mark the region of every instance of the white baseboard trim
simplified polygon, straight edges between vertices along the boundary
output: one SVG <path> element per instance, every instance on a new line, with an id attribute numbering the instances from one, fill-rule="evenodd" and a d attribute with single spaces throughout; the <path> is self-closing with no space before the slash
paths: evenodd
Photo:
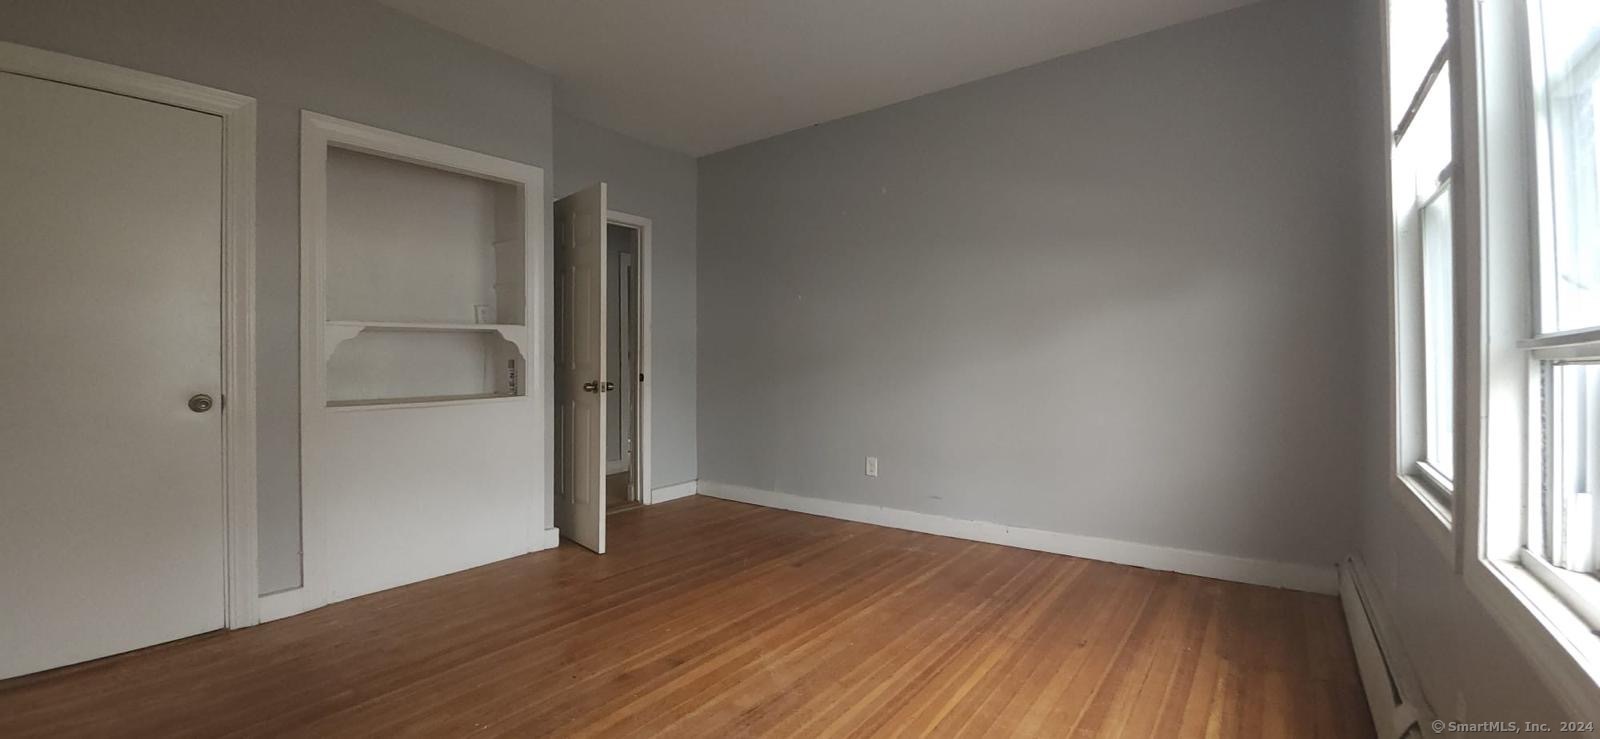
<path id="1" fill-rule="evenodd" d="M 707 496 L 821 516 L 932 534 L 1223 580 L 1325 594 L 1339 593 L 1336 567 L 1251 559 L 1080 535 L 1011 526 L 875 506 L 795 495 L 707 481 L 698 482 L 698 493 Z"/>
<path id="2" fill-rule="evenodd" d="M 698 480 L 692 480 L 687 482 L 652 489 L 651 503 L 656 504 L 697 494 Z"/>
<path id="3" fill-rule="evenodd" d="M 530 548 L 530 552 L 546 550 L 558 547 L 560 542 L 559 528 L 551 527 L 535 533 L 535 538 L 534 545 Z"/>

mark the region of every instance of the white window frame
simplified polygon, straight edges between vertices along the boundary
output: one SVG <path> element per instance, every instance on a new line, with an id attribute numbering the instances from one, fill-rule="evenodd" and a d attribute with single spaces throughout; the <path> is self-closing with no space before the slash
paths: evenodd
<path id="1" fill-rule="evenodd" d="M 1397 146 L 1389 93 L 1392 85 L 1389 0 L 1379 0 L 1382 29 L 1386 171 L 1386 203 L 1390 209 L 1389 232 L 1391 379 L 1389 401 L 1391 466 L 1390 489 L 1397 502 L 1414 520 L 1447 561 L 1456 564 L 1458 547 L 1453 531 L 1459 502 L 1455 483 L 1426 462 L 1427 432 L 1425 319 L 1423 302 L 1424 264 L 1420 222 L 1414 243 L 1404 239 L 1396 207 L 1395 153 Z M 1409 207 L 1420 221 L 1422 206 L 1445 191 L 1452 199 L 1455 282 L 1459 286 L 1461 244 L 1461 188 L 1456 185 L 1457 175 L 1446 177 L 1432 195 Z M 1454 384 L 1457 432 L 1454 439 L 1456 476 L 1461 475 L 1460 398 L 1462 390 L 1462 303 L 1455 300 Z M 1458 96 L 1460 68 L 1456 59 L 1458 46 L 1452 29 L 1446 45 L 1452 95 Z M 1461 132 L 1456 124 L 1454 134 L 1456 151 L 1452 159 L 1452 172 L 1459 172 Z M 1459 103 L 1452 101 L 1452 111 L 1459 111 Z M 1412 90 L 1414 104 L 1427 98 L 1419 99 Z"/>
<path id="2" fill-rule="evenodd" d="M 1600 716 L 1600 641 L 1589 625 L 1600 613 L 1579 604 L 1597 604 L 1582 592 L 1598 584 L 1590 578 L 1550 567 L 1527 549 L 1530 522 L 1538 515 L 1529 492 L 1540 490 L 1542 446 L 1534 441 L 1540 427 L 1539 343 L 1536 320 L 1540 235 L 1550 228 L 1544 207 L 1550 193 L 1542 191 L 1541 92 L 1533 79 L 1529 3 L 1454 0 L 1453 30 L 1459 39 L 1454 65 L 1469 84 L 1458 87 L 1458 131 L 1457 300 L 1460 305 L 1458 335 L 1470 341 L 1457 346 L 1463 360 L 1458 377 L 1458 467 L 1456 476 L 1462 575 L 1468 587 L 1509 635 L 1574 719 Z"/>
<path id="3" fill-rule="evenodd" d="M 1554 145 L 1550 140 L 1548 119 L 1542 115 L 1548 107 L 1543 86 L 1547 75 L 1536 73 L 1543 53 L 1533 29 L 1541 25 L 1538 20 L 1539 3 L 1528 3 L 1524 20 L 1529 46 L 1526 54 L 1530 67 L 1527 71 L 1532 101 L 1527 123 L 1531 128 L 1535 154 L 1535 183 L 1527 188 L 1537 212 L 1535 242 L 1528 251 L 1534 253 L 1530 294 L 1523 299 L 1532 307 L 1529 336 L 1516 343 L 1527 354 L 1528 385 L 1541 388 L 1537 398 L 1530 399 L 1529 434 L 1544 432 L 1543 421 L 1556 412 L 1549 394 L 1555 385 L 1557 366 L 1568 361 L 1600 362 L 1600 327 L 1569 331 L 1545 331 L 1547 315 L 1555 310 L 1556 296 L 1544 288 L 1553 281 L 1555 211 L 1554 178 L 1550 165 Z M 1552 538 L 1564 533 L 1566 526 L 1544 527 L 1550 513 L 1534 505 L 1550 506 L 1552 501 L 1540 498 L 1527 503 L 1525 540 L 1518 559 L 1533 576 L 1559 596 L 1592 629 L 1600 629 L 1600 580 L 1554 565 L 1534 550 L 1551 546 L 1565 550 L 1564 536 L 1554 543 L 1526 541 L 1533 538 L 1536 524 L 1548 529 L 1543 536 Z M 1549 468 L 1558 462 L 1547 438 L 1530 464 L 1547 477 Z M 1541 488 L 1550 486 L 1547 478 Z"/>

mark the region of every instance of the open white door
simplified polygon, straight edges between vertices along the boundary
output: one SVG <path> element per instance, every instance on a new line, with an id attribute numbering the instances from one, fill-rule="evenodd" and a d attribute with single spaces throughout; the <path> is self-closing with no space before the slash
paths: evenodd
<path id="1" fill-rule="evenodd" d="M 556 518 L 561 534 L 599 554 L 605 551 L 605 415 L 604 393 L 615 385 L 605 378 L 606 356 L 606 185 L 599 183 L 555 202 L 556 344 Z"/>

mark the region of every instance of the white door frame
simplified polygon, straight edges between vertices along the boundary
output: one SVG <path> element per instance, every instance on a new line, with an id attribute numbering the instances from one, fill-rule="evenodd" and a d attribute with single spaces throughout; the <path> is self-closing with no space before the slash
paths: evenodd
<path id="1" fill-rule="evenodd" d="M 143 72 L 7 42 L 0 42 L 0 71 L 97 90 L 214 115 L 221 119 L 223 133 L 222 214 L 221 252 L 222 340 L 223 486 L 226 583 L 225 626 L 231 630 L 257 624 L 257 538 L 254 327 L 255 315 L 255 131 L 256 103 L 253 98 Z"/>
<path id="2" fill-rule="evenodd" d="M 635 447 L 636 478 L 640 503 L 647 505 L 655 503 L 651 481 L 653 440 L 651 430 L 653 370 L 652 336 L 653 332 L 651 288 L 653 263 L 651 243 L 653 226 L 651 219 L 615 210 L 607 210 L 607 222 L 632 228 L 639 233 L 635 263 L 638 285 L 637 292 L 638 314 L 636 358 L 637 372 L 646 378 L 637 383 L 635 397 L 638 413 L 635 431 L 637 441 Z"/>

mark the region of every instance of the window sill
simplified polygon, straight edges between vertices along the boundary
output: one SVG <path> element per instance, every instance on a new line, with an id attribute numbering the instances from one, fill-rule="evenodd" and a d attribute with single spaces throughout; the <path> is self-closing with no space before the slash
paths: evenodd
<path id="1" fill-rule="evenodd" d="M 1453 569 L 1456 563 L 1456 546 L 1452 524 L 1453 514 L 1449 506 L 1450 498 L 1436 489 L 1431 482 L 1415 474 L 1398 474 L 1393 480 L 1391 488 L 1399 506 L 1403 508 L 1434 545 Z"/>
<path id="2" fill-rule="evenodd" d="M 1478 559 L 1467 566 L 1465 574 L 1468 587 L 1512 638 L 1513 642 L 1575 720 L 1587 720 L 1600 714 L 1600 639 L 1572 609 L 1534 573 L 1518 562 Z"/>
<path id="3" fill-rule="evenodd" d="M 1591 633 L 1600 628 L 1600 579 L 1556 567 L 1536 556 L 1525 548 L 1520 551 L 1518 564 L 1558 598 L 1565 607 L 1580 618 Z"/>

